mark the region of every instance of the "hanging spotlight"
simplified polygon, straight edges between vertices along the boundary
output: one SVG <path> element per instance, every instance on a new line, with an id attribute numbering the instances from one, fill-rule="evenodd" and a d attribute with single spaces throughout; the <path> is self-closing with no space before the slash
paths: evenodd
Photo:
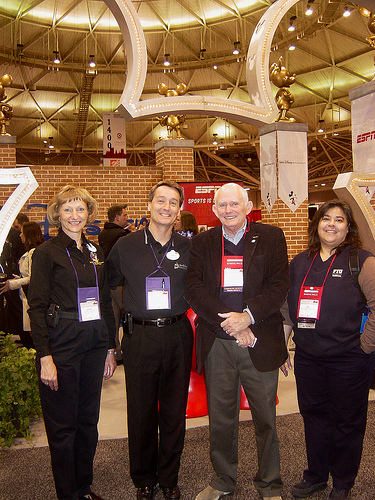
<path id="1" fill-rule="evenodd" d="M 240 41 L 236 41 L 235 43 L 234 41 L 233 55 L 238 55 L 240 52 Z"/>
<path id="2" fill-rule="evenodd" d="M 53 51 L 54 57 L 53 61 L 55 64 L 59 64 L 61 62 L 59 54 L 59 51 L 57 50 L 55 51 Z"/>
<path id="3" fill-rule="evenodd" d="M 88 56 L 90 57 L 89 67 L 90 66 L 92 68 L 94 68 L 96 65 L 95 60 L 95 56 L 93 55 Z"/>
<path id="4" fill-rule="evenodd" d="M 214 71 L 215 69 L 216 71 L 218 67 L 215 63 L 213 66 Z"/>
<path id="5" fill-rule="evenodd" d="M 288 31 L 292 32 L 293 31 L 296 29 L 294 25 L 294 21 L 298 18 L 295 16 L 291 16 L 290 19 L 290 24 L 288 28 Z"/>
<path id="6" fill-rule="evenodd" d="M 54 147 L 52 143 L 53 137 L 49 137 L 49 142 L 50 140 L 48 147 L 49 149 L 53 149 Z"/>
<path id="7" fill-rule="evenodd" d="M 223 139 L 222 138 L 220 144 L 219 149 L 225 149 L 225 147 Z"/>
<path id="8" fill-rule="evenodd" d="M 218 144 L 217 137 L 217 133 L 214 133 L 213 136 L 213 143 L 211 144 L 216 145 Z"/>
<path id="9" fill-rule="evenodd" d="M 345 11 L 344 9 L 343 17 L 349 17 L 351 13 L 351 12 L 348 6 L 345 6 Z"/>
<path id="10" fill-rule="evenodd" d="M 167 67 L 170 66 L 170 62 L 169 59 L 170 55 L 171 54 L 168 53 L 164 54 L 164 60 L 163 65 Z"/>
<path id="11" fill-rule="evenodd" d="M 319 126 L 318 131 L 319 133 L 323 133 L 324 131 L 323 125 L 324 121 L 325 120 L 321 119 L 319 121 Z"/>
<path id="12" fill-rule="evenodd" d="M 305 15 L 309 16 L 313 14 L 312 3 L 315 1 L 313 0 L 309 0 L 307 4 L 307 8 L 305 12 Z"/>
<path id="13" fill-rule="evenodd" d="M 200 60 L 204 60 L 205 59 L 205 55 L 206 49 L 202 48 L 200 50 Z"/>
<path id="14" fill-rule="evenodd" d="M 295 50 L 296 46 L 295 48 L 295 45 L 291 44 L 289 47 L 290 52 L 291 51 Z"/>

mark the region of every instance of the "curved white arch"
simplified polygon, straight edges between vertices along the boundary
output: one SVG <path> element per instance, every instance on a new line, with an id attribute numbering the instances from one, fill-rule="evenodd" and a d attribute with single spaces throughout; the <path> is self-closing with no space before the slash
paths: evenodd
<path id="1" fill-rule="evenodd" d="M 148 116 L 158 116 L 162 114 L 179 112 L 199 114 L 218 114 L 254 124 L 258 126 L 273 121 L 278 112 L 269 81 L 269 52 L 273 36 L 279 21 L 289 8 L 300 0 L 279 0 L 270 7 L 258 23 L 250 44 L 248 52 L 247 80 L 251 101 L 250 103 L 222 98 L 194 95 L 190 95 L 171 97 L 160 97 L 141 101 L 140 97 L 144 86 L 147 70 L 147 52 L 145 39 L 140 20 L 130 0 L 104 0 L 114 15 L 123 35 L 128 64 L 128 71 L 125 86 L 119 104 L 119 109 L 128 120 Z"/>
<path id="2" fill-rule="evenodd" d="M 300 0 L 278 0 L 270 6 L 260 20 L 254 32 L 248 49 L 246 74 L 248 91 L 250 96 L 250 103 L 237 100 L 196 95 L 190 95 L 171 97 L 160 97 L 152 99 L 140 100 L 145 81 L 147 70 L 147 50 L 144 34 L 138 15 L 133 6 L 131 0 L 104 0 L 116 19 L 123 35 L 128 64 L 128 71 L 125 86 L 118 107 L 127 120 L 143 117 L 159 116 L 166 113 L 171 114 L 176 113 L 216 115 L 241 120 L 258 126 L 270 123 L 275 119 L 278 111 L 269 80 L 269 57 L 272 40 L 277 27 L 282 18 L 290 8 Z M 375 0 L 361 0 L 361 5 L 372 4 Z"/>

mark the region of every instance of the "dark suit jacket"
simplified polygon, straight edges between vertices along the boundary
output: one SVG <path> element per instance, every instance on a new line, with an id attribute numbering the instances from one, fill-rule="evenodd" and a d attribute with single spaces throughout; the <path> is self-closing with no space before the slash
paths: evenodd
<path id="1" fill-rule="evenodd" d="M 280 228 L 259 223 L 250 223 L 250 227 L 245 237 L 244 258 L 244 281 L 243 292 L 244 308 L 248 306 L 256 322 L 250 328 L 258 340 L 254 348 L 247 348 L 257 371 L 271 371 L 277 369 L 285 362 L 287 355 L 283 330 L 283 318 L 279 310 L 285 299 L 289 288 L 289 278 L 287 249 L 284 234 Z M 185 297 L 198 316 L 196 328 L 196 343 L 197 369 L 199 373 L 214 342 L 218 328 L 223 320 L 217 313 L 230 312 L 230 308 L 219 300 L 221 280 L 222 225 L 199 234 L 193 238 L 186 281 Z"/>

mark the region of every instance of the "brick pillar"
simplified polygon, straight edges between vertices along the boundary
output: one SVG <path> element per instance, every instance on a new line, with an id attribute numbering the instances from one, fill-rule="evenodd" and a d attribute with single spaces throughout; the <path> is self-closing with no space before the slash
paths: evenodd
<path id="1" fill-rule="evenodd" d="M 308 215 L 308 199 L 304 200 L 295 212 L 292 212 L 286 204 L 278 197 L 269 213 L 262 199 L 261 206 L 262 222 L 280 227 L 284 232 L 286 239 L 288 250 L 288 255 L 290 260 L 296 255 L 307 248 L 307 231 L 309 222 Z M 272 131 L 283 130 L 288 130 L 292 135 L 294 130 L 299 132 L 306 127 L 303 124 L 284 122 L 277 122 L 264 127 L 259 131 L 261 136 Z M 277 182 L 278 184 L 278 158 L 276 149 Z"/>
<path id="2" fill-rule="evenodd" d="M 167 140 L 162 140 L 155 144 L 156 162 L 156 169 L 162 171 L 163 179 L 167 179 L 179 182 L 194 182 L 194 154 L 193 150 L 194 144 L 194 140 L 179 139 L 181 140 Z"/>
<path id="3" fill-rule="evenodd" d="M 0 168 L 16 168 L 16 137 L 7 135 L 5 136 L 0 136 Z M 7 185 L 5 184 L 1 186 L 0 205 L 4 204 L 14 190 L 14 185 Z"/>
<path id="4" fill-rule="evenodd" d="M 16 137 L 14 136 L 4 135 L 6 136 L 0 136 L 0 168 L 16 168 Z"/>

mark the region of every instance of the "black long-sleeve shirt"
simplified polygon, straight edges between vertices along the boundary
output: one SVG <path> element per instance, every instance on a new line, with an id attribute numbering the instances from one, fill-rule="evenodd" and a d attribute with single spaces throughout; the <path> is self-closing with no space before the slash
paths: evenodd
<path id="1" fill-rule="evenodd" d="M 35 249 L 32 262 L 31 277 L 28 293 L 29 312 L 32 334 L 35 347 L 40 357 L 51 354 L 49 346 L 49 335 L 45 317 L 46 311 L 51 303 L 57 304 L 64 312 L 78 312 L 77 291 L 77 279 L 71 262 L 67 253 L 68 250 L 77 273 L 80 287 L 96 287 L 95 273 L 91 257 L 86 245 L 87 239 L 82 234 L 83 252 L 78 249 L 75 241 L 64 232 L 60 230 L 57 236 L 44 243 Z M 89 242 L 96 250 L 95 266 L 97 273 L 101 314 L 108 328 L 109 334 L 109 348 L 115 347 L 115 324 L 109 287 L 104 264 L 104 255 L 102 249 L 93 243 Z"/>

